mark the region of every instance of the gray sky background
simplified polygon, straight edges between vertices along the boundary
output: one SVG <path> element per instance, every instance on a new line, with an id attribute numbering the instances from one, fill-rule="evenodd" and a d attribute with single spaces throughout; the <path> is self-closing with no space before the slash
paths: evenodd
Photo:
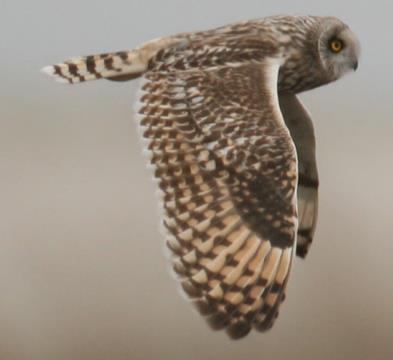
<path id="1" fill-rule="evenodd" d="M 392 205 L 393 195 L 392 86 L 393 38 L 391 1 L 278 1 L 152 1 L 47 1 L 21 2 L 2 0 L 0 7 L 0 196 L 0 360 L 209 359 L 351 359 L 393 359 Z M 75 56 L 132 48 L 149 39 L 178 32 L 206 29 L 235 21 L 266 16 L 280 13 L 334 15 L 347 22 L 358 35 L 363 49 L 358 71 L 336 83 L 301 96 L 315 119 L 321 187 L 319 222 L 314 244 L 306 261 L 295 261 L 287 298 L 275 327 L 267 334 L 252 333 L 242 341 L 232 342 L 222 333 L 213 332 L 182 298 L 168 269 L 170 263 L 163 255 L 163 238 L 160 233 L 157 199 L 150 172 L 146 168 L 132 114 L 137 82 L 119 83 L 99 81 L 77 86 L 66 86 L 55 83 L 38 71 L 41 67 Z"/>

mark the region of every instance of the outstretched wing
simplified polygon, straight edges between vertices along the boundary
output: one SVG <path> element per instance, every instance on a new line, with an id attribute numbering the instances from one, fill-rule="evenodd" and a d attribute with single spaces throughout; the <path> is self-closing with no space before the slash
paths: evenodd
<path id="1" fill-rule="evenodd" d="M 307 255 L 310 246 L 312 242 L 316 227 L 318 210 L 318 175 L 315 152 L 315 136 L 312 121 L 309 114 L 299 100 L 296 95 L 292 94 L 279 95 L 280 107 L 286 124 L 290 132 L 296 147 L 298 160 L 298 166 L 299 170 L 297 195 L 298 199 L 298 211 L 299 223 L 298 230 L 296 254 L 303 258 Z"/>
<path id="2" fill-rule="evenodd" d="M 141 123 L 145 128 L 144 137 L 148 139 L 156 176 L 164 194 L 165 224 L 168 230 L 167 244 L 174 254 L 174 269 L 179 274 L 183 288 L 213 328 L 226 328 L 229 335 L 234 338 L 245 336 L 253 326 L 262 331 L 271 327 L 277 315 L 288 277 L 296 241 L 297 223 L 296 189 L 297 185 L 296 150 L 281 114 L 276 90 L 279 65 L 274 59 L 266 59 L 260 62 L 235 63 L 201 69 L 172 70 L 152 69 L 146 73 L 139 113 L 142 117 Z"/>

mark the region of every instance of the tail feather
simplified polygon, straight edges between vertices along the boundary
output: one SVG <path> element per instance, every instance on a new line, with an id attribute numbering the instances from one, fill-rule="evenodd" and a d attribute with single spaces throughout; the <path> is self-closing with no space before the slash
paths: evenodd
<path id="1" fill-rule="evenodd" d="M 96 79 L 105 78 L 110 80 L 121 81 L 129 80 L 141 76 L 146 70 L 150 59 L 161 49 L 177 44 L 182 39 L 176 38 L 161 38 L 149 42 L 136 49 L 81 57 L 68 60 L 64 62 L 42 68 L 42 72 L 54 77 L 58 82 L 73 84 Z"/>
<path id="2" fill-rule="evenodd" d="M 97 55 L 93 55 L 67 60 L 65 62 L 42 68 L 42 72 L 54 77 L 59 82 L 72 84 L 92 80 L 103 78 L 113 78 L 115 81 L 117 76 L 123 77 L 130 74 L 133 77 L 138 77 L 146 70 L 147 64 L 141 60 L 138 51 L 134 50 L 129 51 L 122 51 L 113 53 L 109 53 Z"/>

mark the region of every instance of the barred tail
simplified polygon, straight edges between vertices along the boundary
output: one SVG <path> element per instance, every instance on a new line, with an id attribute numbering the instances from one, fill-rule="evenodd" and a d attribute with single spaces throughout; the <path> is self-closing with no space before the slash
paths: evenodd
<path id="1" fill-rule="evenodd" d="M 151 41 L 134 50 L 124 51 L 94 55 L 71 59 L 61 63 L 43 68 L 42 72 L 54 77 L 59 82 L 72 84 L 92 80 L 103 78 L 116 81 L 124 81 L 133 79 L 142 75 L 146 70 L 150 59 L 160 50 L 166 47 L 179 43 L 179 39 L 173 38 L 162 38 Z"/>
<path id="2" fill-rule="evenodd" d="M 47 74 L 55 77 L 57 81 L 71 84 L 103 78 L 118 80 L 127 80 L 141 75 L 146 70 L 147 64 L 142 62 L 138 55 L 138 51 L 125 51 L 95 55 L 71 59 L 55 65 L 44 67 L 42 71 Z"/>

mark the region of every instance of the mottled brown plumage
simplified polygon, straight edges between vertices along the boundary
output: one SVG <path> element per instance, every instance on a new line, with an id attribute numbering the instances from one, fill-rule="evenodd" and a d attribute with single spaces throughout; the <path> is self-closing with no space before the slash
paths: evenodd
<path id="1" fill-rule="evenodd" d="M 135 50 L 84 57 L 44 69 L 62 81 L 73 83 L 99 78 L 121 81 L 143 76 L 139 118 L 163 196 L 165 226 L 168 232 L 167 243 L 173 254 L 174 269 L 179 276 L 183 288 L 214 329 L 225 328 L 232 338 L 244 337 L 253 328 L 263 332 L 272 326 L 284 296 L 294 252 L 304 257 L 313 238 L 317 216 L 317 197 L 318 177 L 315 158 L 315 140 L 311 119 L 295 94 L 334 81 L 351 68 L 356 68 L 359 49 L 358 42 L 346 25 L 334 18 L 303 16 L 278 16 L 239 23 L 204 32 L 186 33 L 152 41 Z M 333 38 L 334 48 L 329 47 Z"/>

